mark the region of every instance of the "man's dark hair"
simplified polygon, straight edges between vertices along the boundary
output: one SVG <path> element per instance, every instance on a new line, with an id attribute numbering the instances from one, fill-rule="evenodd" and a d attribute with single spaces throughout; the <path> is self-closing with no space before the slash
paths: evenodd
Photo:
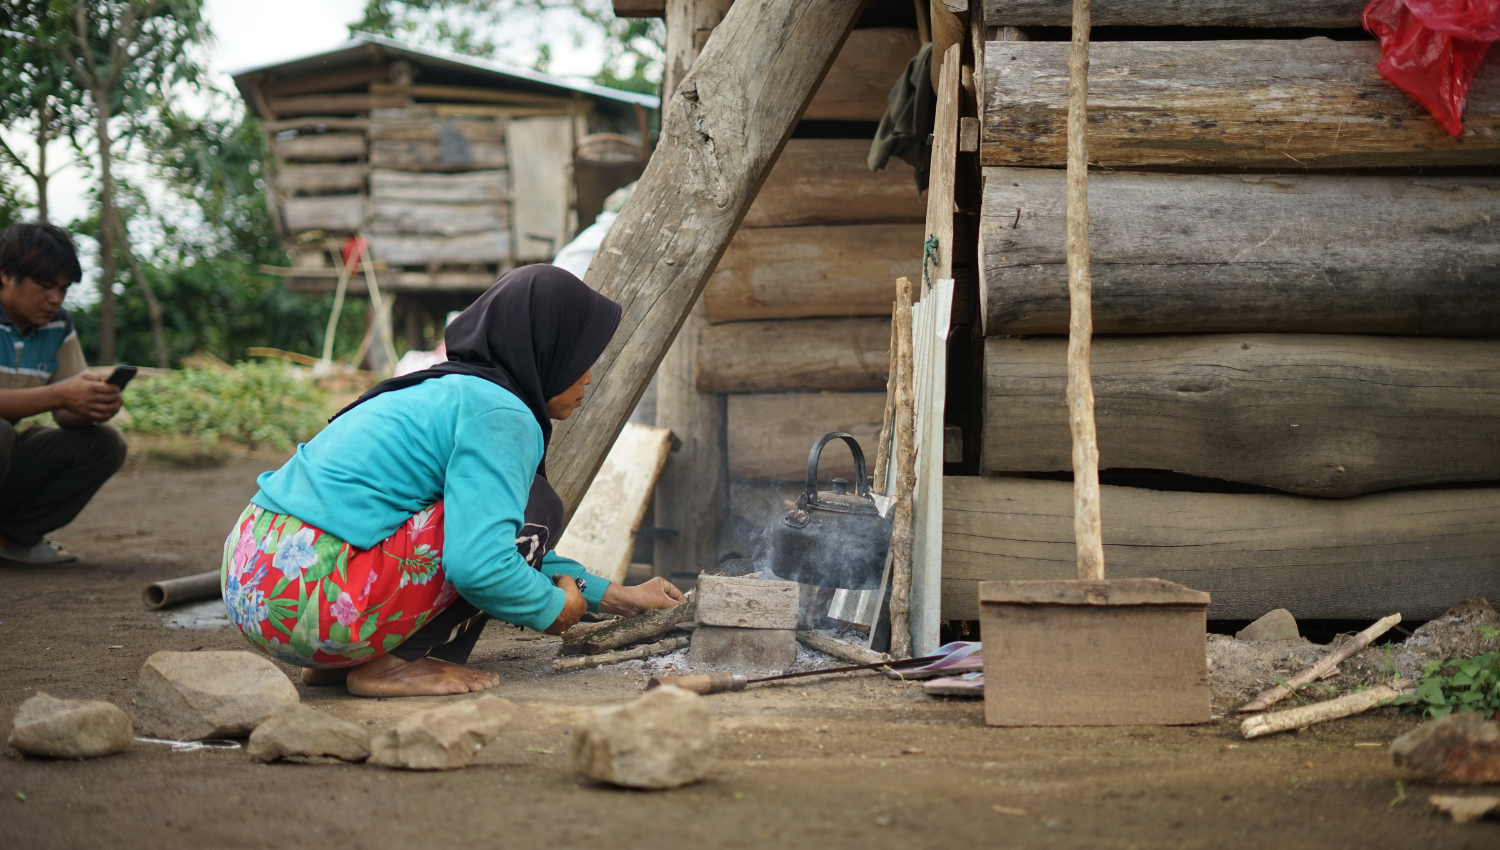
<path id="1" fill-rule="evenodd" d="M 0 233 L 0 270 L 14 276 L 18 281 L 25 276 L 44 286 L 51 286 L 60 278 L 65 278 L 69 284 L 81 280 L 81 270 L 75 245 L 68 231 L 50 224 L 24 222 L 13 224 Z"/>

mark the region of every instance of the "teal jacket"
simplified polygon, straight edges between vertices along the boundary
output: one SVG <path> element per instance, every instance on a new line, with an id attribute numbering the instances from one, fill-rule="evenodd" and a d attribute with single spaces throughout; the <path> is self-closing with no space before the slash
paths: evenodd
<path id="1" fill-rule="evenodd" d="M 468 375 L 450 375 L 377 396 L 337 418 L 279 469 L 259 476 L 254 505 L 294 517 L 362 549 L 371 549 L 392 534 L 411 516 L 441 499 L 444 503 L 443 566 L 447 579 L 462 597 L 494 617 L 540 631 L 550 627 L 564 606 L 565 594 L 550 582 L 554 573 L 586 578 L 585 598 L 591 611 L 596 611 L 609 581 L 586 573 L 582 564 L 549 551 L 539 571 L 529 566 L 516 548 L 533 477 L 544 452 L 541 430 L 531 412 L 515 395 L 488 381 Z"/>

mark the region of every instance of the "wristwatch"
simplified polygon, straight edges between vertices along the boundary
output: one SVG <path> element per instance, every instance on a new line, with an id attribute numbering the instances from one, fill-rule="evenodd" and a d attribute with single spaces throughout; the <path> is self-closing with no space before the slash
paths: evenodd
<path id="1" fill-rule="evenodd" d="M 581 593 L 587 589 L 587 583 L 585 579 L 581 577 L 575 577 L 574 580 L 578 589 Z"/>

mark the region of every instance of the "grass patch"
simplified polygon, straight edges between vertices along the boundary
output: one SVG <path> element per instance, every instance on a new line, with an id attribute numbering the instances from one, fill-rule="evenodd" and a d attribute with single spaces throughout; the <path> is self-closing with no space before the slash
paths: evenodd
<path id="1" fill-rule="evenodd" d="M 256 448 L 264 446 L 286 451 L 317 434 L 326 423 L 329 396 L 301 370 L 278 363 L 241 362 L 233 368 L 190 368 L 159 375 L 142 375 L 125 390 L 124 406 L 129 415 L 118 418 L 120 430 L 148 435 L 193 437 L 207 447 L 224 440 Z"/>

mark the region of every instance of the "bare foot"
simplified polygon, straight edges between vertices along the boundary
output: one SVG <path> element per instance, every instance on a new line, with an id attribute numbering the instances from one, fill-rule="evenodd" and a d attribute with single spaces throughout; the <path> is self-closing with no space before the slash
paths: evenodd
<path id="1" fill-rule="evenodd" d="M 348 668 L 326 669 L 304 667 L 301 671 L 301 678 L 304 683 L 311 686 L 333 686 L 345 684 L 349 672 Z"/>
<path id="2" fill-rule="evenodd" d="M 495 687 L 499 684 L 498 676 L 431 658 L 424 658 L 409 662 L 392 655 L 385 655 L 366 664 L 348 669 L 346 687 L 351 694 L 368 697 L 392 697 L 460 694 L 485 690 Z"/>

